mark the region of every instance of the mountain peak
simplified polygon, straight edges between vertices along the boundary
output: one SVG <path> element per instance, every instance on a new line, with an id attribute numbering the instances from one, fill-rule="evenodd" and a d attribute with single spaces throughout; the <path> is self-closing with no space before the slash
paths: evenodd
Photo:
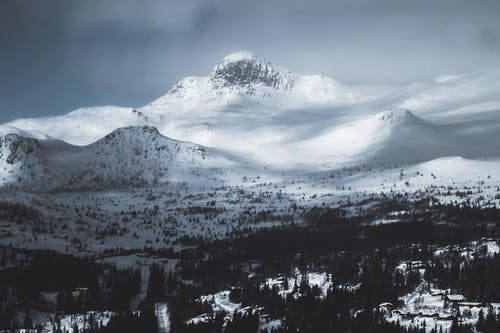
<path id="1" fill-rule="evenodd" d="M 293 88 L 294 84 L 294 76 L 290 71 L 275 66 L 267 60 L 258 57 L 253 53 L 246 51 L 242 51 L 228 55 L 217 65 L 209 76 L 209 82 L 216 88 L 254 88 L 257 86 L 262 86 L 284 91 Z"/>
<path id="2" fill-rule="evenodd" d="M 177 104 L 176 109 L 186 110 L 186 107 L 196 109 L 204 108 L 206 104 L 213 105 L 217 103 L 224 105 L 230 104 L 234 102 L 238 103 L 240 97 L 277 97 L 287 93 L 299 103 L 309 104 L 344 103 L 354 103 L 366 99 L 357 92 L 330 78 L 318 75 L 304 75 L 292 72 L 248 51 L 240 51 L 228 55 L 219 62 L 208 76 L 198 77 L 193 76 L 182 79 L 169 90 L 167 94 L 154 101 L 148 108 L 159 109 L 168 109 L 173 104 Z"/>
<path id="3" fill-rule="evenodd" d="M 160 135 L 160 134 L 157 128 L 152 126 L 145 125 L 139 126 L 129 126 L 118 128 L 116 130 L 109 134 L 109 135 L 114 134 L 118 135 L 137 134 L 145 134 Z"/>
<path id="4" fill-rule="evenodd" d="M 157 128 L 150 126 L 128 126 L 126 127 L 122 127 L 117 129 L 105 136 L 102 140 L 105 144 L 117 143 L 121 143 L 128 140 L 134 139 L 154 141 L 159 137 L 161 137 L 161 135 L 157 129 Z"/>
<path id="5" fill-rule="evenodd" d="M 409 111 L 408 109 L 402 108 L 394 108 L 396 109 L 391 109 L 384 111 L 380 117 L 380 120 L 392 122 L 416 118 L 414 114 Z"/>
<path id="6" fill-rule="evenodd" d="M 249 51 L 239 51 L 230 54 L 223 58 L 222 62 L 235 62 L 249 60 L 256 59 L 257 57 L 255 54 Z"/>
<path id="7" fill-rule="evenodd" d="M 410 110 L 402 108 L 398 108 L 394 109 L 388 110 L 382 113 L 379 120 L 392 124 L 392 126 L 422 126 L 425 128 L 434 128 L 434 125 L 426 120 L 413 114 Z"/>

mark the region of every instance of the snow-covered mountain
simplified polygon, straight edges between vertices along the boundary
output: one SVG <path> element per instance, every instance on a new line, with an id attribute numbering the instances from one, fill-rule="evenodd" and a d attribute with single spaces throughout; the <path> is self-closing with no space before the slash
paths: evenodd
<path id="1" fill-rule="evenodd" d="M 303 167 L 322 166 L 326 169 L 365 164 L 376 165 L 394 162 L 400 164 L 412 164 L 416 162 L 428 160 L 445 156 L 461 156 L 469 158 L 500 157 L 500 147 L 497 143 L 500 138 L 499 124 L 489 126 L 478 126 L 483 130 L 472 130 L 473 123 L 447 124 L 438 124 L 424 119 L 415 115 L 407 109 L 392 109 L 383 111 L 340 116 L 329 119 L 325 119 L 320 123 L 316 124 L 314 132 L 306 132 L 302 138 L 292 139 L 285 143 L 269 148 L 275 156 L 283 156 L 287 164 L 292 165 L 299 157 Z"/>
<path id="2" fill-rule="evenodd" d="M 78 145 L 85 145 L 97 140 L 118 127 L 141 125 L 147 124 L 159 128 L 166 134 L 168 129 L 175 129 L 178 124 L 195 117 L 201 125 L 207 118 L 222 117 L 231 117 L 231 113 L 238 109 L 243 112 L 250 108 L 261 109 L 261 115 L 295 108 L 322 105 L 338 105 L 360 102 L 364 96 L 332 79 L 317 75 L 308 76 L 290 72 L 248 52 L 238 52 L 225 57 L 207 77 L 190 77 L 182 79 L 163 96 L 142 108 L 138 109 L 109 106 L 78 109 L 66 115 L 54 117 L 23 119 L 14 120 L 6 125 L 48 133 L 57 138 Z M 191 122 L 189 126 L 197 126 Z"/>
<path id="3" fill-rule="evenodd" d="M 498 157 L 500 153 L 500 97 L 493 92 L 500 86 L 500 76 L 475 74 L 440 77 L 428 82 L 417 83 L 384 96 L 368 97 L 374 95 L 359 92 L 332 79 L 317 75 L 303 75 L 289 71 L 249 52 L 238 52 L 225 57 L 206 77 L 189 77 L 181 80 L 163 96 L 139 109 L 116 107 L 82 108 L 63 116 L 34 119 L 21 119 L 5 124 L 0 131 L 3 136 L 10 133 L 26 138 L 37 139 L 43 149 L 53 139 L 84 146 L 96 141 L 118 128 L 128 126 L 151 126 L 172 138 L 218 149 L 237 159 L 280 170 L 290 169 L 311 171 L 366 164 L 378 165 L 391 162 L 408 164 L 448 156 L 462 156 L 468 158 Z M 99 159 L 93 167 L 99 168 L 99 163 L 111 164 L 117 161 Z M 53 150 L 66 149 L 60 141 Z M 149 143 L 142 137 L 142 146 L 146 149 Z M 94 144 L 78 151 L 88 151 Z M 89 168 L 91 159 L 85 158 Z M 126 155 L 134 151 L 122 151 Z"/>
<path id="4" fill-rule="evenodd" d="M 293 103 L 301 105 L 332 103 L 352 103 L 362 101 L 365 97 L 358 92 L 341 84 L 335 80 L 318 75 L 303 75 L 291 72 L 249 52 L 244 51 L 232 54 L 226 57 L 214 67 L 213 71 L 207 77 L 189 77 L 182 80 L 178 83 L 163 96 L 145 108 L 147 110 L 164 112 L 169 111 L 173 112 L 177 110 L 168 110 L 174 105 L 183 103 L 183 108 L 196 112 L 195 107 L 209 103 L 220 107 L 225 105 L 242 103 L 287 104 L 280 107 L 293 108 Z"/>
<path id="5" fill-rule="evenodd" d="M 20 227 L 6 219 L 9 234 L 0 239 L 0 244 L 22 247 L 39 247 L 79 253 L 83 249 L 71 240 L 77 238 L 88 246 L 90 253 L 121 247 L 128 249 L 155 246 L 164 248 L 166 239 L 176 244 L 187 236 L 214 239 L 230 237 L 243 228 L 247 231 L 304 222 L 303 218 L 312 207 L 351 207 L 372 198 L 404 195 L 408 200 L 430 199 L 445 202 L 470 203 L 483 207 L 500 207 L 500 96 L 496 92 L 500 85 L 500 74 L 448 76 L 414 84 L 383 95 L 357 91 L 329 78 L 294 73 L 247 52 L 241 52 L 225 57 L 206 77 L 192 77 L 181 80 L 163 96 L 142 108 L 112 107 L 82 108 L 61 116 L 33 119 L 19 119 L 0 126 L 0 198 L 2 202 L 15 204 L 14 208 L 33 207 L 39 214 L 44 228 L 50 231 L 33 242 L 33 228 Z M 105 236 L 97 239 L 95 229 Z"/>
<path id="6" fill-rule="evenodd" d="M 5 135 L 0 135 L 0 184 L 3 186 L 14 184 L 28 184 L 36 182 L 38 178 L 43 176 L 46 172 L 46 168 L 40 155 L 40 144 L 37 139 L 28 137 L 21 136 L 15 133 L 10 133 Z"/>
<path id="7" fill-rule="evenodd" d="M 244 166 L 243 162 L 234 160 L 228 155 L 216 150 L 185 142 L 170 139 L 161 135 L 155 128 L 146 126 L 119 128 L 93 144 L 84 147 L 71 145 L 59 140 L 49 139 L 37 139 L 14 134 L 8 134 L 0 137 L 0 183 L 8 187 L 33 190 L 62 190 L 105 189 L 164 184 L 170 182 L 190 181 L 201 177 L 205 180 L 209 180 L 232 168 Z"/>
<path id="8" fill-rule="evenodd" d="M 247 94 L 258 93 L 259 87 L 266 87 L 280 91 L 288 91 L 294 88 L 295 75 L 289 71 L 275 66 L 268 61 L 257 57 L 256 55 L 245 51 L 232 54 L 224 58 L 222 62 L 216 65 L 213 71 L 208 78 L 208 83 L 216 90 L 228 89 L 238 93 Z"/>
<path id="9" fill-rule="evenodd" d="M 51 133 L 51 137 L 63 140 L 69 143 L 79 145 L 87 145 L 99 139 L 119 127 L 145 125 L 152 122 L 146 116 L 139 111 L 132 108 L 128 108 L 112 106 L 81 108 L 64 115 L 52 117 L 34 118 L 19 119 L 8 123 L 3 126 L 5 132 L 10 128 L 18 128 L 27 129 L 31 132 Z"/>
<path id="10" fill-rule="evenodd" d="M 498 112 L 500 108 L 500 97 L 498 93 L 500 89 L 500 70 L 494 70 L 486 73 L 480 72 L 458 75 L 446 75 L 423 81 L 417 82 L 393 92 L 374 101 L 374 106 L 383 107 L 388 105 L 408 109 L 420 116 L 441 122 L 476 120 Z"/>

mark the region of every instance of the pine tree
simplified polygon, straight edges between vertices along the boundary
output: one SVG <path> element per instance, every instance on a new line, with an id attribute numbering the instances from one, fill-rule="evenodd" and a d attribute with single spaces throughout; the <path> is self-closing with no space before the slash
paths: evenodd
<path id="1" fill-rule="evenodd" d="M 449 333 L 460 333 L 460 327 L 458 323 L 458 319 L 455 317 L 454 316 L 452 323 Z"/>
<path id="2" fill-rule="evenodd" d="M 488 313 L 485 321 L 485 325 L 484 332 L 487 333 L 494 333 L 498 332 L 497 328 L 497 324 L 495 312 L 492 306 L 490 306 L 488 310 Z"/>
<path id="3" fill-rule="evenodd" d="M 485 323 L 484 312 L 482 308 L 481 308 L 478 314 L 478 319 L 476 325 L 476 329 L 479 331 L 483 331 L 485 327 Z"/>

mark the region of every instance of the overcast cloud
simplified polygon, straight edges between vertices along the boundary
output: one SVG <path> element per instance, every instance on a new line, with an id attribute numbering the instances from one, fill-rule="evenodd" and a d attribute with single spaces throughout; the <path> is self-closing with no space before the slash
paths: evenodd
<path id="1" fill-rule="evenodd" d="M 62 114 L 78 107 L 111 104 L 127 106 L 141 106 L 160 96 L 181 78 L 190 75 L 206 75 L 223 56 L 237 50 L 249 50 L 291 70 L 308 74 L 322 73 L 349 84 L 403 84 L 440 75 L 498 68 L 500 64 L 500 0 L 442 0 L 438 1 L 374 0 L 301 1 L 291 0 L 244 1 L 240 0 L 181 0 L 177 1 L 125 0 L 88 1 L 58 0 L 1 0 L 0 8 L 0 122 L 20 117 Z"/>

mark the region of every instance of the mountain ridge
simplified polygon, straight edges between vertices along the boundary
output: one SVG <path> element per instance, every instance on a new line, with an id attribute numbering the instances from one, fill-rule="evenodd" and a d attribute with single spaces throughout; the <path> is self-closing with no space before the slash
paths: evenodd
<path id="1" fill-rule="evenodd" d="M 487 118 L 476 112 L 473 122 L 466 120 L 458 124 L 437 117 L 431 110 L 423 109 L 426 105 L 437 106 L 439 94 L 448 99 L 460 95 L 457 91 L 464 87 L 478 87 L 481 82 L 480 76 L 457 76 L 434 79 L 429 86 L 422 83 L 373 100 L 366 100 L 354 90 L 332 79 L 319 75 L 303 75 L 291 72 L 251 53 L 244 51 L 228 55 L 217 64 L 209 75 L 204 77 L 188 77 L 181 80 L 163 96 L 141 108 L 105 107 L 78 109 L 62 116 L 34 119 L 21 119 L 0 126 L 0 134 L 16 133 L 39 139 L 56 139 L 84 147 L 108 136 L 118 128 L 130 126 L 154 126 L 159 133 L 168 133 L 169 137 L 207 147 L 213 147 L 237 160 L 281 170 L 322 170 L 360 164 L 411 161 L 458 155 L 473 158 L 499 155 L 494 138 L 500 139 L 500 125 L 494 126 L 495 115 L 489 111 Z M 468 92 L 466 100 L 476 103 L 472 92 Z M 136 139 L 135 144 L 147 146 L 145 142 Z M 63 147 L 53 144 L 51 152 Z M 416 105 L 417 113 L 410 107 L 404 105 Z M 473 104 L 471 108 L 475 110 L 480 106 Z M 50 137 L 42 133 L 50 133 Z"/>
<path id="2" fill-rule="evenodd" d="M 228 170 L 235 166 L 244 166 L 240 161 L 232 160 L 231 156 L 215 150 L 187 142 L 170 139 L 160 134 L 156 128 L 148 126 L 132 126 L 117 129 L 96 142 L 86 146 L 74 146 L 61 141 L 26 138 L 16 134 L 8 134 L 0 137 L 0 170 L 3 170 L 2 186 L 10 188 L 35 191 L 99 189 L 111 189 L 132 186 L 149 186 L 163 184 L 173 181 L 188 181 L 201 177 L 205 179 L 212 178 L 222 174 L 222 170 Z"/>

